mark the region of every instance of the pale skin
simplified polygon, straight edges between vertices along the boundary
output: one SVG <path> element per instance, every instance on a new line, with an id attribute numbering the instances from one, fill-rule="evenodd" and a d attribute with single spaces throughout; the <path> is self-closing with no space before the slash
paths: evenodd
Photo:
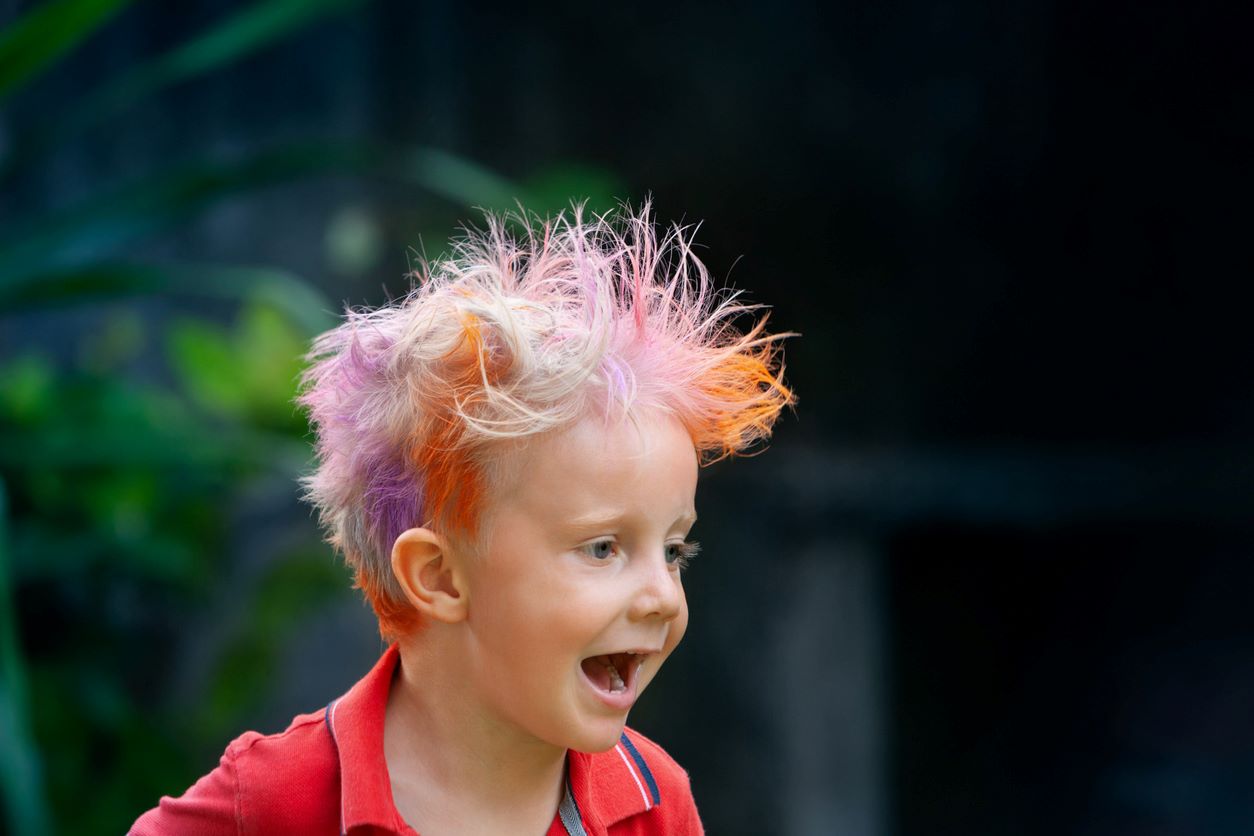
<path id="1" fill-rule="evenodd" d="M 393 684 L 385 717 L 384 747 L 397 811 L 422 836 L 453 834 L 546 833 L 563 795 L 567 751 L 602 752 L 615 746 L 631 705 L 684 635 L 688 614 L 680 573 L 686 537 L 696 518 L 694 504 L 698 461 L 690 437 L 676 419 L 661 415 L 642 415 L 633 422 L 609 423 L 595 416 L 526 446 L 515 477 L 493 497 L 482 553 L 472 555 L 428 528 L 409 529 L 395 541 L 392 569 L 413 606 L 424 616 L 425 627 L 399 641 L 402 673 Z M 602 655 L 631 652 L 634 673 L 617 693 L 609 693 L 587 674 Z"/>

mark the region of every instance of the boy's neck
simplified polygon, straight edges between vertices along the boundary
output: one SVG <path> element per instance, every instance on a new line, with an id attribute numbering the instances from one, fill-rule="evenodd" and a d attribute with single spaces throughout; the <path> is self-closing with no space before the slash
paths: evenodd
<path id="1" fill-rule="evenodd" d="M 487 712 L 477 695 L 466 693 L 467 674 L 460 667 L 466 657 L 457 646 L 456 630 L 433 623 L 419 637 L 401 641 L 399 671 L 391 686 L 385 715 L 384 748 L 395 804 L 405 821 L 424 836 L 438 836 L 443 833 L 546 832 L 563 794 L 567 750 L 523 734 Z"/>

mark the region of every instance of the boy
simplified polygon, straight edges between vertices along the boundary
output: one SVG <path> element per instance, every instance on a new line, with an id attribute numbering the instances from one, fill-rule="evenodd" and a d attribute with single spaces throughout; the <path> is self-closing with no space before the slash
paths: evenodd
<path id="1" fill-rule="evenodd" d="M 189 833 L 684 834 L 702 832 L 686 775 L 660 747 L 623 725 L 631 706 L 684 635 L 688 615 L 680 573 L 698 547 L 689 540 L 699 462 L 733 454 L 766 437 L 780 410 L 792 401 L 765 319 L 741 335 L 730 321 L 753 308 L 715 290 L 678 228 L 658 242 L 647 205 L 639 214 L 585 220 L 581 212 L 527 228 L 520 241 L 498 220 L 460 243 L 403 302 L 374 311 L 349 313 L 345 323 L 316 341 L 302 399 L 317 433 L 318 468 L 307 480 L 308 495 L 375 611 L 389 648 L 367 677 L 325 709 L 297 718 L 282 735 L 245 734 L 228 747 L 218 767 L 177 799 L 165 798 L 135 823 L 133 834 Z"/>

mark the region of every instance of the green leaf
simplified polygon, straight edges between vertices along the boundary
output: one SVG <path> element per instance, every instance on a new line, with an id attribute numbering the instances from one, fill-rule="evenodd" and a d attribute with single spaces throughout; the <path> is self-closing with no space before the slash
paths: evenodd
<path id="1" fill-rule="evenodd" d="M 236 363 L 253 415 L 268 426 L 300 426 L 300 419 L 293 403 L 298 388 L 300 374 L 304 366 L 303 358 L 308 344 L 280 312 L 268 304 L 252 302 L 242 311 L 235 341 Z"/>
<path id="2" fill-rule="evenodd" d="M 34 77 L 72 49 L 95 31 L 130 0 L 50 0 L 39 5 L 0 33 L 0 102 L 16 91 L 20 85 Z"/>
<path id="3" fill-rule="evenodd" d="M 73 208 L 15 226 L 0 242 L 0 292 L 9 292 L 16 286 L 28 283 L 34 275 L 93 260 L 140 235 L 165 228 L 225 197 L 326 171 L 363 164 L 362 150 L 317 145 L 285 148 L 232 163 L 198 163 L 162 173 L 108 193 L 98 195 Z"/>
<path id="4" fill-rule="evenodd" d="M 211 29 L 161 56 L 110 81 L 90 96 L 77 114 L 69 120 L 68 129 L 74 130 L 112 115 L 160 89 L 218 69 L 288 36 L 298 29 L 322 17 L 360 4 L 361 0 L 270 0 L 252 4 Z"/>
<path id="5" fill-rule="evenodd" d="M 44 804 L 39 757 L 32 738 L 28 702 L 28 686 L 24 661 L 17 633 L 17 617 L 14 605 L 14 591 L 10 583 L 10 567 L 7 551 L 7 496 L 4 483 L 0 480 L 0 677 L 0 794 L 4 799 L 9 832 L 39 835 L 48 831 L 48 816 Z"/>
<path id="6" fill-rule="evenodd" d="M 152 470 L 131 469 L 110 472 L 80 488 L 94 530 L 117 540 L 138 546 L 151 534 L 154 522 L 153 516 L 158 507 L 159 487 L 156 475 Z"/>
<path id="7" fill-rule="evenodd" d="M 217 70 L 284 38 L 320 18 L 361 4 L 362 0 L 265 0 L 252 4 L 189 41 L 104 83 L 66 116 L 34 135 L 18 139 L 17 148 L 0 170 L 0 179 L 29 161 L 32 156 L 45 152 L 71 136 L 107 118 L 116 116 L 140 100 L 162 89 Z M 119 0 L 64 0 L 49 5 L 78 6 L 117 5 Z M 6 63 L 0 55 L 0 68 Z"/>
<path id="8" fill-rule="evenodd" d="M 254 634 L 237 639 L 229 645 L 218 660 L 213 677 L 206 692 L 200 695 L 200 704 L 196 706 L 195 720 L 187 725 L 189 732 L 198 734 L 205 740 L 220 739 L 236 727 L 242 714 L 260 700 L 261 695 L 265 693 L 278 662 L 278 638 L 271 636 Z"/>
<path id="9" fill-rule="evenodd" d="M 105 427 L 55 427 L 33 432 L 6 432 L 0 450 L 0 468 L 57 470 L 79 467 L 116 467 L 143 466 L 209 469 L 228 467 L 246 467 L 256 470 L 267 469 L 293 478 L 307 463 L 309 448 L 307 442 L 290 434 L 239 429 L 174 427 L 170 429 L 144 428 L 142 432 L 123 426 Z"/>
<path id="10" fill-rule="evenodd" d="M 84 304 L 144 294 L 162 294 L 206 298 L 240 299 L 247 297 L 263 301 L 284 313 L 307 337 L 322 332 L 334 324 L 333 306 L 329 299 L 306 280 L 282 270 L 262 267 L 175 264 L 170 266 L 106 262 L 78 268 L 34 275 L 22 282 L 8 287 L 0 286 L 0 311 Z"/>
<path id="11" fill-rule="evenodd" d="M 54 407 L 54 369 L 46 358 L 32 355 L 15 360 L 0 370 L 0 416 L 19 424 L 30 425 L 39 422 Z"/>
<path id="12" fill-rule="evenodd" d="M 199 405 L 217 415 L 247 421 L 257 426 L 296 431 L 303 435 L 304 424 L 293 404 L 303 367 L 307 341 L 284 314 L 266 302 L 251 299 L 244 307 L 232 332 L 228 333 L 197 320 L 182 320 L 171 328 L 169 338 L 170 361 L 184 388 Z"/>
<path id="13" fill-rule="evenodd" d="M 261 581 L 250 609 L 251 621 L 250 629 L 260 634 L 275 635 L 293 627 L 303 617 L 335 597 L 349 594 L 349 580 L 343 566 L 328 550 L 294 553 L 273 565 Z"/>
<path id="14" fill-rule="evenodd" d="M 306 616 L 337 596 L 348 594 L 348 580 L 342 567 L 327 550 L 292 552 L 270 566 L 255 590 L 246 609 L 250 616 L 220 656 L 209 692 L 194 727 L 213 736 L 220 736 L 236 726 L 242 713 L 259 701 L 274 673 L 282 640 Z"/>
<path id="15" fill-rule="evenodd" d="M 435 149 L 389 150 L 366 143 L 313 143 L 280 148 L 234 162 L 193 164 L 152 177 L 89 200 L 75 207 L 16 226 L 0 239 L 0 298 L 27 287 L 39 276 L 97 260 L 135 238 L 168 227 L 222 199 L 285 182 L 325 173 L 376 174 L 414 184 L 460 204 L 500 209 L 527 195 L 525 191 L 474 163 Z"/>
<path id="16" fill-rule="evenodd" d="M 239 418 L 245 414 L 247 407 L 246 392 L 240 383 L 240 372 L 235 351 L 227 335 L 218 328 L 196 320 L 181 320 L 171 327 L 168 342 L 169 359 L 183 387 L 198 404 L 213 413 L 228 417 Z"/>
<path id="17" fill-rule="evenodd" d="M 594 166 L 575 164 L 565 164 L 543 170 L 527 179 L 524 184 L 527 195 L 527 209 L 542 216 L 570 209 L 572 201 L 584 202 L 587 210 L 596 213 L 608 212 L 629 196 L 624 182 L 610 171 Z"/>
<path id="18" fill-rule="evenodd" d="M 476 206 L 500 211 L 515 208 L 517 202 L 524 197 L 524 191 L 514 184 L 491 171 L 465 158 L 437 149 L 416 149 L 403 156 L 392 166 L 401 177 L 424 187 L 434 193 L 462 206 Z"/>

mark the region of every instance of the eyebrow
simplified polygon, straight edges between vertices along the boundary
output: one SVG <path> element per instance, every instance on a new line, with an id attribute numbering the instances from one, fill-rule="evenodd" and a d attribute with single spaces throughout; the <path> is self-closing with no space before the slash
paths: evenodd
<path id="1" fill-rule="evenodd" d="M 572 528 L 598 528 L 618 522 L 626 515 L 617 509 L 603 513 L 595 512 L 569 519 L 566 524 Z M 676 519 L 676 523 L 686 524 L 690 527 L 696 523 L 698 516 L 694 511 L 684 513 Z"/>

